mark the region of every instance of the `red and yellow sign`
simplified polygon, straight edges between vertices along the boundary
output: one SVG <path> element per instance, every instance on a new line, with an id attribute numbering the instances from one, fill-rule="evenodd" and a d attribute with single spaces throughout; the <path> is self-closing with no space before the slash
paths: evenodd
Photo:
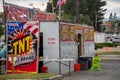
<path id="1" fill-rule="evenodd" d="M 90 28 L 90 40 L 94 41 L 94 28 Z"/>
<path id="2" fill-rule="evenodd" d="M 90 36 L 89 27 L 84 27 L 84 37 L 85 41 L 90 39 Z"/>
<path id="3" fill-rule="evenodd" d="M 36 53 L 38 53 L 37 48 L 38 39 L 38 35 L 39 29 L 38 31 L 39 22 L 37 21 L 30 21 L 28 22 L 7 22 L 7 30 L 8 40 L 7 38 L 8 46 L 7 62 L 7 72 L 8 74 L 13 73 L 36 73 L 37 71 L 37 62 L 38 64 L 37 60 L 38 60 L 37 58 L 38 54 Z"/>

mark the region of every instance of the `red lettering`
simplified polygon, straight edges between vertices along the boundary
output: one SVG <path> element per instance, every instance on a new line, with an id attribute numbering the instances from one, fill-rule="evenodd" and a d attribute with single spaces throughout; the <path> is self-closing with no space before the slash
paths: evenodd
<path id="1" fill-rule="evenodd" d="M 48 42 L 48 44 L 55 44 L 55 42 Z"/>
<path id="2" fill-rule="evenodd" d="M 48 38 L 48 40 L 55 40 L 55 38 Z"/>

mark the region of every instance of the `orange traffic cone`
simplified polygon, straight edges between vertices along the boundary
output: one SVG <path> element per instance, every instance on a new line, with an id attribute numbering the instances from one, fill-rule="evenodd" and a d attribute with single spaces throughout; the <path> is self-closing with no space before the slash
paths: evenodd
<path id="1" fill-rule="evenodd" d="M 105 50 L 108 51 L 109 49 L 109 47 L 105 47 Z"/>

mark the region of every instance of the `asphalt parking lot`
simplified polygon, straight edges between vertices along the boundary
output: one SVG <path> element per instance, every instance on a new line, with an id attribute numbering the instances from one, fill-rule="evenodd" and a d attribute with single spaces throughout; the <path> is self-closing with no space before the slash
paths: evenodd
<path id="1" fill-rule="evenodd" d="M 93 71 L 87 70 L 76 72 L 72 72 L 72 75 L 70 76 L 63 76 L 64 79 L 62 80 L 120 80 L 120 60 L 105 60 L 101 62 L 101 65 L 102 69 L 103 70 L 99 71 L 96 69 Z"/>

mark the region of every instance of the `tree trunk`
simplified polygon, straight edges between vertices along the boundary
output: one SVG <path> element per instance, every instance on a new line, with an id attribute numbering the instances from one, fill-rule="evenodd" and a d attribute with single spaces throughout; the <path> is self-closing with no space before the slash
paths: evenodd
<path id="1" fill-rule="evenodd" d="M 79 23 L 79 18 L 80 14 L 79 9 L 79 0 L 75 0 L 75 12 L 76 16 L 74 17 L 76 17 L 76 21 L 74 22 Z"/>

